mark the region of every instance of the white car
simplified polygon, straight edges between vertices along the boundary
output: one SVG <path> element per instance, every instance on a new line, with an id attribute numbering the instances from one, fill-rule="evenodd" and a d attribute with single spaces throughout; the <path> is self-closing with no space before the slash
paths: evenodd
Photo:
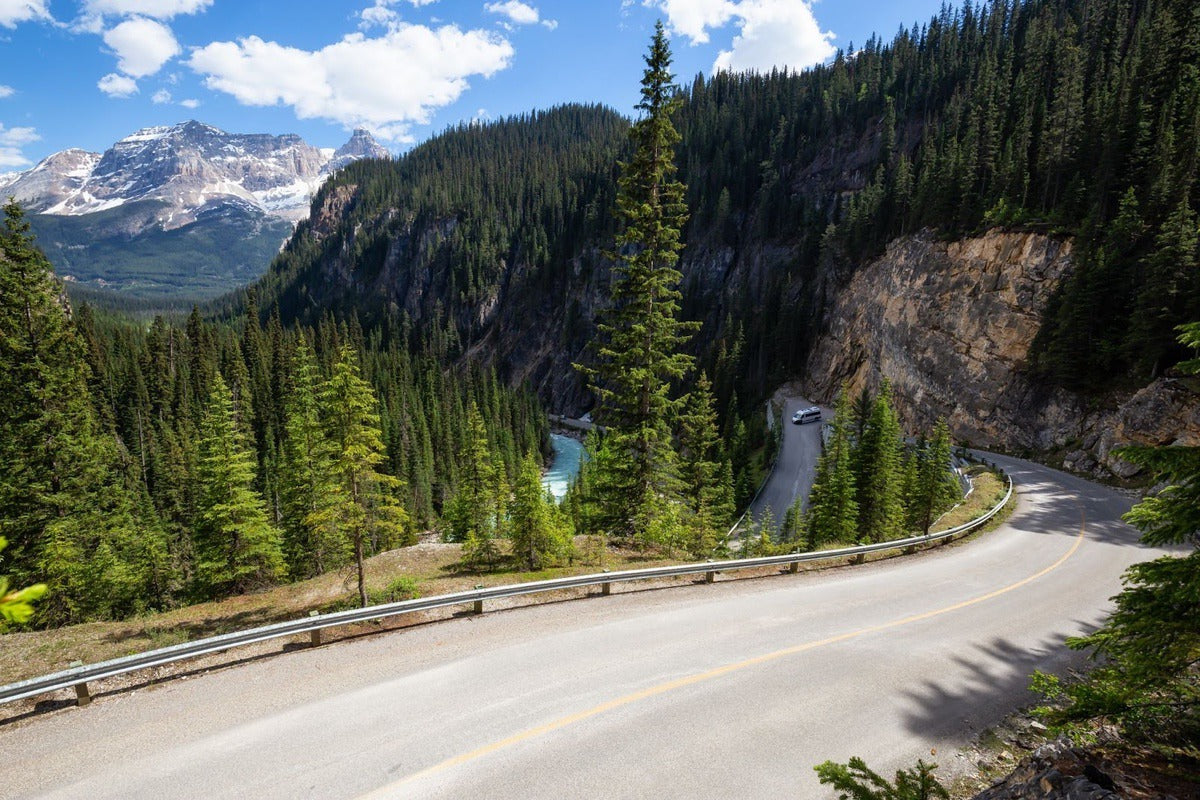
<path id="1" fill-rule="evenodd" d="M 821 420 L 821 409 L 816 406 L 799 410 L 793 415 L 792 420 L 793 424 L 802 424 L 810 422 L 817 422 Z"/>

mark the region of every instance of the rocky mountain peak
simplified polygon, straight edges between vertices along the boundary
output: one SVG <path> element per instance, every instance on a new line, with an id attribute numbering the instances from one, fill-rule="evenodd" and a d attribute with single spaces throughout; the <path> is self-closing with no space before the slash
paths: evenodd
<path id="1" fill-rule="evenodd" d="M 377 142 L 368 130 L 356 127 L 347 143 L 335 151 L 329 165 L 329 172 L 338 169 L 353 161 L 365 158 L 391 158 L 391 153 Z"/>
<path id="2" fill-rule="evenodd" d="M 389 156 L 366 130 L 356 130 L 348 142 L 336 151 L 318 149 L 294 134 L 233 134 L 194 119 L 172 125 L 144 127 L 118 141 L 101 155 L 74 149 L 54 154 L 30 170 L 0 177 L 0 194 L 11 194 L 32 210 L 53 215 L 77 216 L 104 211 L 132 202 L 153 201 L 160 209 L 148 219 L 167 230 L 192 223 L 202 211 L 224 203 L 255 208 L 268 215 L 294 221 L 306 215 L 311 196 L 330 173 L 359 158 Z"/>

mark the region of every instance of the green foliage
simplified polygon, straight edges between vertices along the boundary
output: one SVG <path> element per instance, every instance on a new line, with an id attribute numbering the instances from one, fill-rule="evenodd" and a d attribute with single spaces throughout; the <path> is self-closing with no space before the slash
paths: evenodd
<path id="1" fill-rule="evenodd" d="M 912 455 L 915 469 L 914 481 L 910 490 L 905 493 L 911 527 L 922 533 L 928 533 L 936 516 L 958 502 L 961 496 L 959 485 L 950 466 L 952 446 L 947 423 L 944 419 L 938 419 L 931 440 L 921 440 Z"/>
<path id="2" fill-rule="evenodd" d="M 714 398 L 708 376 L 702 373 L 688 396 L 678 425 L 681 454 L 679 469 L 688 507 L 686 549 L 695 559 L 711 556 L 720 546 L 733 520 L 734 508 L 731 466 L 722 452 Z"/>
<path id="3" fill-rule="evenodd" d="M 13 578 L 20 583 L 45 582 L 52 590 L 38 617 L 43 624 L 59 624 L 92 617 L 122 616 L 162 601 L 167 581 L 166 545 L 162 531 L 130 483 L 118 444 L 104 428 L 89 399 L 89 372 L 84 350 L 48 263 L 34 245 L 20 208 L 11 203 L 4 208 L 5 224 L 0 235 L 0 403 L 0 534 L 11 544 L 8 559 Z"/>
<path id="4" fill-rule="evenodd" d="M 844 386 L 838 399 L 828 441 L 818 462 L 817 470 L 810 496 L 810 507 L 806 522 L 806 547 L 814 551 L 829 542 L 851 542 L 857 537 L 859 510 L 853 460 L 852 420 L 849 393 Z"/>
<path id="5" fill-rule="evenodd" d="M 514 557 L 528 570 L 537 570 L 573 556 L 572 531 L 563 513 L 559 511 L 542 487 L 540 467 L 531 455 L 524 458 L 514 486 L 513 498 L 510 508 L 509 533 Z"/>
<path id="6" fill-rule="evenodd" d="M 191 223 L 167 231 L 154 224 L 131 236 L 128 231 L 139 228 L 162 212 L 158 201 L 142 201 L 83 216 L 37 214 L 30 221 L 60 274 L 74 277 L 70 292 L 86 287 L 88 300 L 109 308 L 137 307 L 143 303 L 166 303 L 185 311 L 193 303 L 233 291 L 257 279 L 291 233 L 291 223 L 259 211 L 227 206 L 218 213 L 208 213 Z"/>
<path id="7" fill-rule="evenodd" d="M 861 542 L 877 542 L 900 538 L 904 528 L 903 474 L 901 470 L 901 437 L 898 419 L 892 406 L 890 385 L 886 378 L 872 406 L 861 436 L 854 451 L 853 461 L 857 490 L 855 495 L 858 505 L 858 537 Z"/>
<path id="8" fill-rule="evenodd" d="M 8 577 L 0 576 L 0 632 L 8 624 L 15 623 L 22 624 L 28 622 L 34 611 L 32 603 L 44 596 L 48 587 L 44 584 L 37 584 L 21 589 L 9 591 L 8 586 Z M 7 547 L 7 541 L 0 536 L 0 553 Z"/>
<path id="9" fill-rule="evenodd" d="M 682 246 L 681 231 L 687 217 L 683 185 L 674 177 L 677 171 L 674 156 L 679 136 L 670 118 L 681 102 L 669 70 L 671 58 L 662 24 L 657 25 L 646 60 L 639 109 L 645 115 L 631 129 L 634 152 L 622 167 L 616 206 L 622 227 L 616 238 L 614 278 L 592 363 L 582 369 L 599 404 L 595 419 L 608 428 L 605 437 L 614 459 L 594 459 L 596 503 L 602 510 L 600 523 L 611 534 L 645 545 L 659 543 L 673 546 L 680 538 L 680 513 L 676 506 L 680 491 L 671 423 L 681 404 L 671 396 L 672 384 L 684 377 L 694 359 L 680 350 L 694 327 L 678 320 L 680 274 L 676 266 Z"/>
<path id="10" fill-rule="evenodd" d="M 309 577 L 343 565 L 351 556 L 350 542 L 331 523 L 327 505 L 335 497 L 334 448 L 323 425 L 319 396 L 321 385 L 318 364 L 306 342 L 302 342 L 296 350 L 292 363 L 293 387 L 285 405 L 286 416 L 280 476 L 284 545 L 291 577 L 298 578 Z"/>
<path id="11" fill-rule="evenodd" d="M 333 366 L 333 373 L 320 391 L 319 400 L 327 436 L 332 445 L 331 473 L 334 480 L 327 497 L 316 512 L 317 526 L 338 531 L 352 550 L 356 566 L 360 599 L 363 606 L 369 604 L 365 586 L 364 560 L 368 553 L 377 553 L 405 542 L 407 515 L 395 498 L 402 482 L 395 476 L 380 472 L 378 468 L 386 459 L 375 395 L 370 386 L 361 378 L 357 355 L 348 345 L 343 345 Z"/>
<path id="12" fill-rule="evenodd" d="M 217 375 L 200 427 L 199 460 L 197 468 L 198 502 L 194 533 L 196 553 L 196 582 L 201 593 L 209 597 L 231 592 L 241 592 L 271 584 L 282 578 L 285 570 L 278 530 L 269 521 L 263 499 L 253 488 L 255 473 L 253 455 L 237 424 L 233 398 L 223 379 Z"/>
<path id="13" fill-rule="evenodd" d="M 898 770 L 892 783 L 868 768 L 862 758 L 852 757 L 846 765 L 828 761 L 814 767 L 822 784 L 830 784 L 839 794 L 839 800 L 920 800 L 949 799 L 949 793 L 933 775 L 937 765 L 919 760 L 914 768 Z"/>

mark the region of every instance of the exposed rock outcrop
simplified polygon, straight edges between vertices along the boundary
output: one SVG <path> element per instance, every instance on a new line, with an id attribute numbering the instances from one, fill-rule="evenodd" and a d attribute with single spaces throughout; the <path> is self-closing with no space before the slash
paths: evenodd
<path id="1" fill-rule="evenodd" d="M 1130 476 L 1137 470 L 1112 452 L 1121 444 L 1200 444 L 1200 398 L 1182 382 L 1163 377 L 1133 394 L 1113 397 L 1100 404 L 1062 390 L 1049 390 L 1030 377 L 1025 365 L 1045 308 L 1057 285 L 1071 270 L 1072 241 L 1033 233 L 992 231 L 981 236 L 947 243 L 924 233 L 894 241 L 883 256 L 860 267 L 828 311 L 826 328 L 810 355 L 803 384 L 815 399 L 830 401 L 844 382 L 855 393 L 865 386 L 875 390 L 886 376 L 892 383 L 898 409 L 908 427 L 928 427 L 939 415 L 948 418 L 954 436 L 978 446 L 1060 453 L 1065 467 L 1083 472 Z"/>

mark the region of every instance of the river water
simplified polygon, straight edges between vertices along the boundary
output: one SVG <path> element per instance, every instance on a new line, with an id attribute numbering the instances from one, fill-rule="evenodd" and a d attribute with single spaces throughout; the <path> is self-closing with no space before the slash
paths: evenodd
<path id="1" fill-rule="evenodd" d="M 562 500 L 570 484 L 578 474 L 583 451 L 582 443 L 570 437 L 558 434 L 551 434 L 551 443 L 553 450 L 553 456 L 548 469 L 543 476 L 543 486 L 554 495 L 557 500 Z"/>

